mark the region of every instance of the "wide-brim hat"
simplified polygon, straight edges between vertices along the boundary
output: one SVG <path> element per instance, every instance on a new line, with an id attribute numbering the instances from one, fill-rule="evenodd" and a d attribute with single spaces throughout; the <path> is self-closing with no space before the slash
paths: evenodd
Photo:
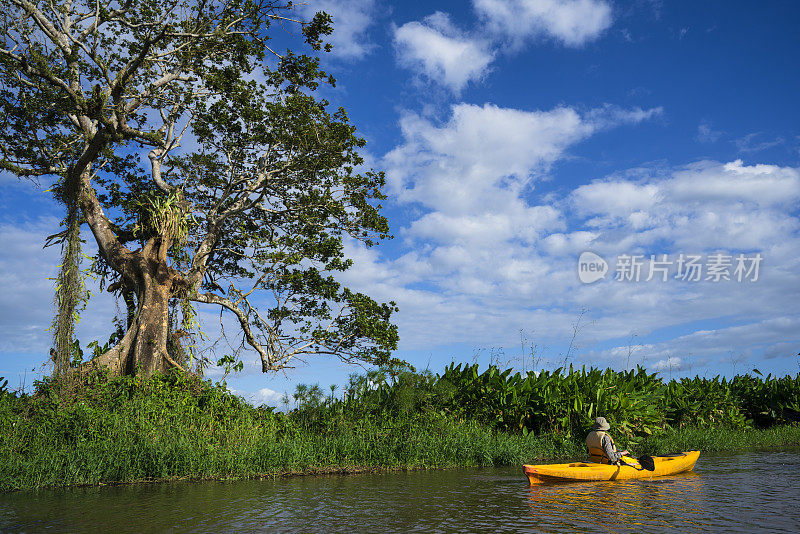
<path id="1" fill-rule="evenodd" d="M 593 426 L 593 430 L 598 430 L 603 431 L 608 430 L 610 429 L 610 425 L 604 417 L 597 417 Z"/>

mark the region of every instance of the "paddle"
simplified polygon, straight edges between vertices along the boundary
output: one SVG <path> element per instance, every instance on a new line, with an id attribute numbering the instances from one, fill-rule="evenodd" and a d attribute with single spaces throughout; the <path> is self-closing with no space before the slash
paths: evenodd
<path id="1" fill-rule="evenodd" d="M 644 455 L 637 458 L 636 459 L 641 467 L 642 468 L 637 468 L 635 465 L 627 463 L 621 458 L 620 460 L 621 464 L 631 467 L 635 469 L 640 470 L 654 471 L 655 469 L 654 461 L 652 457 L 648 455 Z"/>
<path id="2" fill-rule="evenodd" d="M 637 458 L 640 465 L 646 470 L 651 471 L 655 471 L 654 459 L 648 455 L 644 455 Z"/>

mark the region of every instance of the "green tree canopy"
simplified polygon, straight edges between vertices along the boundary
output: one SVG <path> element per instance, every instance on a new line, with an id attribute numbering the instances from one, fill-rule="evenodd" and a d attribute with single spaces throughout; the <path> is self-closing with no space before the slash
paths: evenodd
<path id="1" fill-rule="evenodd" d="M 269 48 L 273 25 L 293 25 L 311 50 L 320 50 L 331 27 L 330 16 L 320 12 L 310 21 L 296 20 L 291 2 L 248 0 L 201 1 L 169 0 L 82 1 L 59 4 L 30 0 L 1 0 L 0 27 L 5 42 L 0 55 L 0 109 L 5 123 L 0 139 L 1 167 L 22 177 L 52 177 L 57 198 L 68 205 L 73 198 L 78 225 L 85 222 L 99 247 L 95 268 L 126 303 L 130 315 L 119 342 L 90 363 L 109 367 L 114 373 L 151 372 L 172 366 L 186 367 L 179 340 L 193 327 L 196 304 L 214 305 L 234 315 L 241 331 L 240 344 L 259 353 L 264 371 L 283 369 L 299 356 L 322 353 L 379 364 L 387 362 L 397 342 L 397 330 L 389 321 L 395 304 L 382 304 L 337 282 L 334 274 L 352 266 L 343 249 L 345 239 L 355 239 L 369 246 L 388 235 L 388 223 L 380 213 L 384 174 L 364 170 L 359 150 L 365 145 L 343 110 L 316 96 L 320 84 L 335 84 L 313 56 Z M 69 240 L 69 228 L 55 237 Z M 176 305 L 184 327 L 177 325 Z"/>

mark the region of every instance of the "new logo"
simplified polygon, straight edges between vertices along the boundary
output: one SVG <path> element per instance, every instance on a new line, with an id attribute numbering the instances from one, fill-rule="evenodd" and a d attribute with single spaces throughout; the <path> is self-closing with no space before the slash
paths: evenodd
<path id="1" fill-rule="evenodd" d="M 578 276 L 581 282 L 585 284 L 590 284 L 604 278 L 609 269 L 608 264 L 601 256 L 589 251 L 584 251 L 580 256 L 578 260 Z"/>

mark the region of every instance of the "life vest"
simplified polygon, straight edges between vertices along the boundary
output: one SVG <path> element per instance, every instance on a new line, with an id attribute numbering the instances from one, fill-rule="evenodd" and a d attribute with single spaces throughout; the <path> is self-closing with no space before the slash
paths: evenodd
<path id="1" fill-rule="evenodd" d="M 588 433 L 585 441 L 590 457 L 590 461 L 597 463 L 610 464 L 611 460 L 607 457 L 602 444 L 603 438 L 608 435 L 603 431 L 595 430 Z M 608 437 L 611 441 L 613 447 L 613 439 L 609 434 Z"/>

